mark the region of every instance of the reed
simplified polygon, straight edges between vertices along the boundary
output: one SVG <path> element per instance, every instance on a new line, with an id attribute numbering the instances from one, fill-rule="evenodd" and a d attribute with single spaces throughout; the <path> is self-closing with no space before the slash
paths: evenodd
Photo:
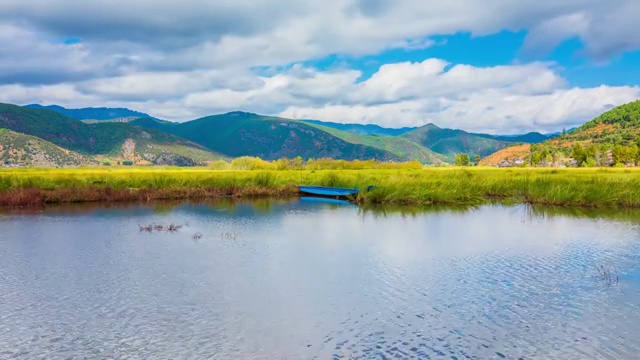
<path id="1" fill-rule="evenodd" d="M 404 205 L 446 204 L 477 205 L 489 201 L 500 201 L 578 207 L 640 207 L 640 169 L 551 169 L 529 168 L 516 169 L 474 168 L 451 168 L 342 170 L 213 170 L 209 168 L 60 169 L 0 169 L 0 206 L 30 206 L 56 203 L 135 200 L 140 201 L 179 199 L 282 197 L 297 195 L 296 184 L 302 184 L 365 188 L 369 185 L 376 185 L 376 189 L 361 192 L 355 200 L 362 204 L 393 204 Z"/>

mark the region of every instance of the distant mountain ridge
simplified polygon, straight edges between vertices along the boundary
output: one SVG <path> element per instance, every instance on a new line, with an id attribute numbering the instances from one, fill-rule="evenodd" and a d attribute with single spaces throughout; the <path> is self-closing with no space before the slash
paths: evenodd
<path id="1" fill-rule="evenodd" d="M 122 108 L 100 108 L 66 109 L 57 105 L 43 106 L 35 104 L 22 107 L 0 103 L 0 127 L 40 138 L 66 150 L 76 152 L 91 159 L 130 159 L 137 163 L 197 165 L 223 157 L 256 156 L 268 160 L 298 157 L 305 159 L 326 157 L 346 160 L 375 159 L 382 161 L 418 161 L 425 164 L 451 163 L 458 153 L 484 156 L 514 143 L 536 143 L 548 138 L 538 132 L 519 135 L 495 135 L 470 133 L 462 130 L 441 128 L 431 123 L 417 128 L 408 127 L 391 129 L 371 124 L 344 124 L 314 120 L 297 120 L 237 111 L 205 117 L 181 123 L 161 120 L 140 112 Z"/>
<path id="2" fill-rule="evenodd" d="M 87 108 L 69 109 L 56 105 L 51 105 L 45 106 L 38 104 L 30 104 L 25 106 L 26 108 L 51 110 L 71 118 L 78 120 L 108 120 L 118 118 L 127 118 L 131 117 L 135 118 L 146 117 L 151 117 L 150 115 L 125 108 L 108 108 L 104 107 L 98 108 Z"/>
<path id="3" fill-rule="evenodd" d="M 373 124 L 346 124 L 316 120 L 300 120 L 308 123 L 332 128 L 343 131 L 361 135 L 396 136 L 400 136 L 420 128 L 418 127 L 386 128 Z M 537 132 L 530 132 L 526 134 L 504 135 L 494 135 L 479 133 L 470 133 L 465 131 L 466 134 L 507 142 L 514 142 L 537 143 L 547 140 L 550 137 Z M 462 130 L 448 129 L 442 130 L 464 131 Z M 431 124 L 426 125 L 436 125 Z"/>
<path id="4" fill-rule="evenodd" d="M 390 128 L 386 128 L 373 124 L 346 124 L 316 120 L 306 120 L 299 120 L 301 121 L 333 128 L 344 131 L 361 135 L 397 136 L 399 136 L 416 128 L 414 127 Z"/>
<path id="5" fill-rule="evenodd" d="M 129 122 L 141 118 L 145 118 L 154 119 L 164 123 L 173 124 L 179 124 L 156 118 L 147 114 L 125 108 L 87 108 L 69 109 L 56 105 L 43 106 L 38 104 L 25 105 L 29 108 L 51 110 L 70 117 L 89 123 L 95 123 L 101 121 L 124 122 Z M 375 124 L 365 124 L 341 123 L 309 119 L 302 119 L 298 121 L 322 126 L 360 135 L 395 136 L 399 136 L 416 129 L 419 127 L 386 128 Z M 537 132 L 531 132 L 526 134 L 504 135 L 494 135 L 479 133 L 468 133 L 470 134 L 503 141 L 514 142 L 537 143 L 562 133 L 558 132 L 550 134 L 541 134 Z"/>
<path id="6" fill-rule="evenodd" d="M 548 140 L 549 136 L 542 134 L 538 132 L 528 132 L 530 133 L 515 135 L 498 135 L 476 134 L 473 135 L 494 139 L 500 141 L 510 142 L 515 143 L 521 142 L 526 143 L 539 143 Z"/>

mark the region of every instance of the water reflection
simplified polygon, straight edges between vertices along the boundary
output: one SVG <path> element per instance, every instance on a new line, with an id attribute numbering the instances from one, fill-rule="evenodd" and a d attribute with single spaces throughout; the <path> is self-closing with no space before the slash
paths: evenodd
<path id="1" fill-rule="evenodd" d="M 168 214 L 179 209 L 200 209 L 204 207 L 213 210 L 232 213 L 249 209 L 257 213 L 266 214 L 280 211 L 284 207 L 301 209 L 320 206 L 326 209 L 336 209 L 344 207 L 356 208 L 360 216 L 386 217 L 399 215 L 405 217 L 418 217 L 422 215 L 438 213 L 463 214 L 483 208 L 494 206 L 513 209 L 522 214 L 522 221 L 559 217 L 586 218 L 584 219 L 618 221 L 633 223 L 640 223 L 640 209 L 626 208 L 615 209 L 609 208 L 591 208 L 557 207 L 522 204 L 506 205 L 502 204 L 476 205 L 434 205 L 422 206 L 400 205 L 357 205 L 348 201 L 328 198 L 306 197 L 296 198 L 274 199 L 268 198 L 246 199 L 223 198 L 211 200 L 188 201 L 178 200 L 143 202 L 90 203 L 51 205 L 44 207 L 6 208 L 0 207 L 0 216 L 30 215 L 45 214 L 89 214 L 97 212 L 101 213 L 124 210 L 139 210 L 161 214 Z"/>
<path id="2" fill-rule="evenodd" d="M 640 211 L 598 211 L 491 205 L 479 207 L 360 207 L 347 203 L 304 199 L 245 201 L 227 201 L 65 206 L 35 210 L 2 210 L 0 227 L 0 358 L 372 358 L 625 358 L 633 358 L 640 350 L 636 335 L 640 329 Z M 139 224 L 185 224 L 179 231 L 140 232 Z M 600 272 L 601 268 L 612 269 L 618 281 L 607 281 Z"/>
<path id="3" fill-rule="evenodd" d="M 521 221 L 545 218 L 563 217 L 582 218 L 595 220 L 599 219 L 632 223 L 640 223 L 640 209 L 628 208 L 592 208 L 558 207 L 523 204 L 506 205 L 502 204 L 476 205 L 434 205 L 422 206 L 400 205 L 357 205 L 349 201 L 327 198 L 307 197 L 295 198 L 274 199 L 270 198 L 248 199 L 223 198 L 208 200 L 190 201 L 176 200 L 145 202 L 85 203 L 73 204 L 49 205 L 45 207 L 5 208 L 0 207 L 0 216 L 32 215 L 43 214 L 83 214 L 134 211 L 152 212 L 158 214 L 169 214 L 178 209 L 191 210 L 206 208 L 231 213 L 249 211 L 264 214 L 268 214 L 280 211 L 284 208 L 298 209 L 313 208 L 319 206 L 325 209 L 337 209 L 345 207 L 350 207 L 358 210 L 358 214 L 363 218 L 368 216 L 385 218 L 389 216 L 418 217 L 422 215 L 439 213 L 462 214 L 478 210 L 487 206 L 513 209 L 522 215 Z"/>

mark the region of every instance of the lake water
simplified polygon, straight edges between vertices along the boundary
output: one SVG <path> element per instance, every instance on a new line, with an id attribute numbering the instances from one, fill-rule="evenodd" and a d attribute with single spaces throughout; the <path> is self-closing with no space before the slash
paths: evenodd
<path id="1" fill-rule="evenodd" d="M 414 358 L 488 359 L 492 358 L 633 359 L 640 351 L 640 212 L 557 211 L 518 206 L 489 205 L 471 209 L 451 208 L 363 209 L 352 205 L 293 200 L 246 203 L 178 204 L 88 206 L 0 212 L 0 359 L 308 359 L 381 359 Z M 140 231 L 139 225 L 185 225 L 177 231 Z"/>

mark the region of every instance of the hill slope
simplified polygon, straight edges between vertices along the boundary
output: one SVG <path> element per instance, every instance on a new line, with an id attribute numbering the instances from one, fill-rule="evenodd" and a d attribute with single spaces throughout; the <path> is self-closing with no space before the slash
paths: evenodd
<path id="1" fill-rule="evenodd" d="M 312 125 L 317 128 L 333 135 L 341 139 L 354 144 L 359 144 L 369 146 L 390 152 L 402 159 L 419 161 L 424 164 L 438 164 L 450 161 L 446 156 L 436 153 L 429 149 L 407 139 L 403 137 L 393 136 L 361 135 L 328 127 L 318 124 Z"/>
<path id="2" fill-rule="evenodd" d="M 37 104 L 25 105 L 25 108 L 50 110 L 77 120 L 85 120 L 89 119 L 94 120 L 106 120 L 118 118 L 124 118 L 131 117 L 135 118 L 146 117 L 151 117 L 147 114 L 124 108 L 90 108 L 68 109 L 60 106 L 54 105 L 45 106 Z"/>
<path id="3" fill-rule="evenodd" d="M 417 143 L 434 151 L 445 155 L 451 158 L 460 153 L 476 154 L 482 157 L 490 154 L 508 145 L 509 142 L 492 139 L 465 132 L 461 130 L 457 130 L 440 128 L 432 124 L 424 125 L 401 136 L 405 138 Z"/>
<path id="4" fill-rule="evenodd" d="M 316 158 L 327 157 L 350 160 L 357 159 L 400 160 L 398 156 L 386 151 L 369 146 L 350 143 L 308 124 L 299 121 L 273 117 L 269 117 L 243 112 L 232 112 L 226 114 L 211 116 L 164 128 L 172 133 L 202 145 L 212 150 L 231 156 L 241 156 L 245 155 L 256 156 L 269 160 L 285 157 L 292 158 L 298 156 L 305 158 Z"/>
<path id="5" fill-rule="evenodd" d="M 94 162 L 89 158 L 80 154 L 61 148 L 51 143 L 37 137 L 18 133 L 5 129 L 0 129 L 0 166 L 7 166 L 21 164 L 34 167 L 58 167 L 77 166 Z"/>
<path id="6" fill-rule="evenodd" d="M 222 155 L 216 154 L 201 146 L 167 133 L 152 129 L 144 129 L 127 123 L 105 122 L 94 124 L 86 124 L 78 120 L 72 119 L 53 111 L 27 108 L 5 104 L 0 104 L 0 128 L 4 128 L 43 139 L 63 148 L 88 156 L 95 156 L 139 162 L 147 162 L 158 164 L 193 165 L 220 158 Z"/>
<path id="7" fill-rule="evenodd" d="M 638 149 L 640 145 L 640 100 L 638 100 L 615 108 L 604 113 L 574 130 L 525 149 L 517 155 L 525 157 L 534 165 L 540 164 L 545 165 L 563 164 L 570 163 L 573 159 L 578 166 L 587 164 L 604 166 L 617 163 L 628 164 L 637 163 L 640 157 Z M 487 159 L 485 163 L 494 163 L 507 157 L 509 148 L 504 151 L 498 152 Z"/>
<path id="8" fill-rule="evenodd" d="M 525 159 L 531 152 L 531 144 L 521 144 L 519 145 L 514 145 L 503 148 L 494 153 L 487 156 L 480 161 L 480 165 L 496 165 L 500 163 L 505 160 L 512 162 L 516 159 Z"/>
<path id="9" fill-rule="evenodd" d="M 299 120 L 311 124 L 318 125 L 343 131 L 360 135 L 396 136 L 398 136 L 415 129 L 415 127 L 391 128 L 386 128 L 373 124 L 345 124 L 332 122 L 328 122 L 316 120 Z"/>
<path id="10" fill-rule="evenodd" d="M 588 144 L 630 145 L 636 143 L 640 140 L 640 99 L 633 102 L 614 108 L 604 113 L 574 130 L 549 142 L 550 144 L 554 144 L 579 141 Z"/>

